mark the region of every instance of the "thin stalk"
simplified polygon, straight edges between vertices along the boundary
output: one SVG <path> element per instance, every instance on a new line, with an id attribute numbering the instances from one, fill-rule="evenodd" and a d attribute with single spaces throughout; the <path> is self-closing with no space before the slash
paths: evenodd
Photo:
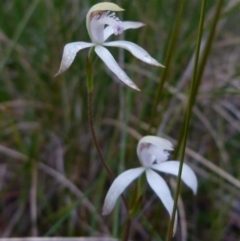
<path id="1" fill-rule="evenodd" d="M 88 89 L 88 119 L 92 137 L 93 141 L 99 157 L 100 161 L 102 165 L 105 169 L 108 174 L 109 178 L 110 178 L 112 182 L 114 180 L 114 176 L 112 172 L 107 165 L 102 154 L 100 146 L 96 136 L 93 119 L 93 77 L 92 64 L 90 59 L 93 59 L 93 51 L 90 51 L 90 57 L 91 58 L 87 57 L 86 62 L 87 85 Z M 127 201 L 123 194 L 122 193 L 121 197 L 127 211 L 127 216 L 126 227 L 124 235 L 123 241 L 127 241 L 128 239 L 130 228 L 131 221 L 129 213 L 129 209 Z"/>
<path id="2" fill-rule="evenodd" d="M 105 162 L 96 136 L 93 120 L 93 92 L 88 92 L 88 114 L 89 124 L 93 141 L 99 157 L 101 163 L 105 169 L 108 174 L 108 175 L 112 182 L 114 180 L 114 176 L 112 172 L 109 168 Z"/>
<path id="3" fill-rule="evenodd" d="M 178 175 L 176 193 L 174 199 L 174 204 L 172 216 L 168 232 L 167 240 L 170 241 L 173 235 L 173 231 L 174 223 L 177 207 L 178 197 L 180 192 L 181 184 L 182 167 L 183 167 L 185 151 L 186 144 L 188 133 L 188 129 L 192 111 L 193 104 L 196 97 L 195 96 L 197 92 L 195 92 L 195 89 L 197 85 L 197 71 L 199 55 L 200 50 L 203 27 L 205 15 L 206 1 L 208 0 L 202 0 L 201 10 L 200 17 L 198 34 L 196 50 L 195 61 L 194 66 L 193 77 L 191 85 L 191 91 L 188 103 L 188 105 L 186 113 L 186 117 L 184 122 L 183 131 L 183 139 L 181 142 L 181 146 L 180 161 L 180 165 Z"/>
<path id="4" fill-rule="evenodd" d="M 171 68 L 171 62 L 176 44 L 180 27 L 182 16 L 183 11 L 185 3 L 185 0 L 183 0 L 178 2 L 176 18 L 174 22 L 174 25 L 172 30 L 168 47 L 166 55 L 166 59 L 164 63 L 165 67 L 162 72 L 159 82 L 152 110 L 151 115 L 150 123 L 148 133 L 151 133 L 151 130 L 153 126 L 153 120 L 156 114 L 157 106 L 160 100 L 160 99 L 164 85 L 168 72 Z"/>
<path id="5" fill-rule="evenodd" d="M 112 182 L 114 180 L 114 176 L 112 172 L 106 164 L 101 151 L 98 140 L 97 139 L 94 126 L 93 117 L 93 75 L 92 66 L 90 58 L 94 59 L 93 58 L 93 52 L 91 49 L 90 53 L 90 57 L 91 58 L 87 57 L 86 62 L 87 83 L 88 91 L 88 116 L 89 124 L 93 141 L 99 157 L 100 161 L 102 165 L 105 169 L 108 174 L 108 175 Z"/>
<path id="6" fill-rule="evenodd" d="M 200 65 L 198 69 L 196 85 L 194 96 L 196 98 L 198 90 L 204 71 L 212 46 L 214 40 L 217 24 L 218 22 L 220 17 L 222 8 L 224 3 L 224 0 L 219 0 L 216 10 L 213 20 L 213 22 L 205 48 L 203 54 Z"/>
<path id="7" fill-rule="evenodd" d="M 200 85 L 201 81 L 204 71 L 207 61 L 211 49 L 215 34 L 217 23 L 220 17 L 221 11 L 224 1 L 225 0 L 220 0 L 218 3 L 215 14 L 213 18 L 213 23 L 207 40 L 205 50 L 204 48 L 202 59 L 201 57 L 201 62 L 199 65 L 199 69 L 194 72 L 195 80 L 195 85 L 193 91 L 191 102 L 188 104 L 192 106 L 190 108 L 192 109 L 194 104 L 196 100 L 197 95 Z M 182 143 L 183 138 L 184 134 L 184 123 L 183 125 L 180 132 L 179 144 L 175 150 L 175 157 L 177 157 L 181 151 L 182 147 L 181 143 Z M 187 122 L 186 121 L 187 115 L 185 115 L 183 123 Z"/>

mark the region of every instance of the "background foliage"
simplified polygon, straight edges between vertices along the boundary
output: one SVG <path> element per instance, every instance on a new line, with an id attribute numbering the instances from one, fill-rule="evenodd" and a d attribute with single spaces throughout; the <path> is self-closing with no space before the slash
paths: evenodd
<path id="1" fill-rule="evenodd" d="M 0 236 L 5 237 L 40 236 L 109 236 L 120 237 L 125 218 L 125 210 L 121 202 L 109 217 L 101 217 L 102 202 L 110 185 L 109 179 L 99 163 L 97 154 L 93 146 L 87 120 L 87 94 L 85 68 L 86 50 L 81 51 L 68 71 L 58 77 L 53 77 L 59 66 L 64 44 L 75 41 L 89 41 L 85 23 L 85 17 L 88 9 L 98 1 L 35 0 L 29 1 L 10 0 L 0 2 L 0 177 Z M 180 223 L 175 240 L 192 240 L 237 241 L 240 236 L 240 173 L 239 151 L 240 145 L 240 57 L 239 15 L 240 1 L 232 0 L 224 3 L 216 29 L 215 37 L 208 55 L 200 87 L 193 110 L 189 131 L 185 160 L 197 173 L 199 184 L 198 196 L 194 197 L 183 185 L 179 205 Z M 134 58 L 130 53 L 112 47 L 111 52 L 142 91 L 136 92 L 120 85 L 99 59 L 94 66 L 94 119 L 99 140 L 105 159 L 116 176 L 123 170 L 139 166 L 139 162 L 136 155 L 136 145 L 139 137 L 148 134 L 152 108 L 163 69 L 158 69 L 147 65 Z M 164 86 L 153 122 L 152 134 L 164 136 L 177 145 L 189 94 L 193 67 L 194 53 L 196 46 L 201 1 L 186 1 L 177 36 Z M 119 0 L 115 2 L 126 10 L 118 15 L 120 19 L 145 22 L 147 26 L 137 30 L 129 30 L 124 33 L 124 38 L 140 45 L 164 65 L 179 1 L 171 0 L 131 1 Z M 169 222 L 169 218 L 161 203 L 157 200 L 152 191 L 143 186 L 145 190 L 140 209 L 134 220 L 131 230 L 131 239 L 140 240 L 164 240 Z M 209 35 L 218 1 L 208 0 L 202 42 L 202 54 Z M 166 176 L 174 190 L 175 180 Z M 131 187 L 126 193 L 127 199 L 131 200 Z"/>

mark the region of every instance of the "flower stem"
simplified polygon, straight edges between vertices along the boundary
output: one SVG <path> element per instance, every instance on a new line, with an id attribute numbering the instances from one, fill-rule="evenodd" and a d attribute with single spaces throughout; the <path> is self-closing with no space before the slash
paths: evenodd
<path id="1" fill-rule="evenodd" d="M 87 56 L 86 63 L 87 82 L 88 92 L 88 119 L 92 137 L 93 141 L 99 157 L 100 161 L 102 165 L 105 169 L 108 174 L 108 175 L 112 182 L 114 180 L 114 176 L 110 169 L 108 167 L 104 160 L 96 135 L 94 126 L 93 117 L 93 76 L 92 65 L 90 60 Z"/>
<path id="2" fill-rule="evenodd" d="M 108 175 L 112 182 L 115 179 L 114 175 L 107 165 L 102 154 L 100 146 L 96 136 L 93 119 L 93 77 L 92 64 L 90 59 L 92 56 L 88 57 L 87 56 L 86 63 L 87 83 L 88 91 L 88 119 L 92 137 L 93 141 L 99 157 L 101 163 Z M 131 221 L 129 209 L 127 201 L 124 195 L 122 193 L 121 198 L 127 211 L 127 215 L 126 228 L 124 234 L 123 241 L 127 241 L 129 236 Z M 90 54 L 92 53 L 91 51 Z"/>
<path id="3" fill-rule="evenodd" d="M 101 163 L 105 169 L 108 174 L 108 175 L 112 182 L 114 180 L 114 176 L 112 172 L 107 165 L 104 160 L 99 144 L 96 135 L 93 120 L 93 93 L 94 92 L 90 91 L 88 93 L 88 114 L 89 124 L 93 141 L 99 157 Z"/>

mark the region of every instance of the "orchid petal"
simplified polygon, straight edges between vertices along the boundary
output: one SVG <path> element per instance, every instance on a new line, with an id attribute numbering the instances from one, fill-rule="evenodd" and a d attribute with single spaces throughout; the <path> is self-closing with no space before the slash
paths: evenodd
<path id="1" fill-rule="evenodd" d="M 113 42 L 109 42 L 102 44 L 105 46 L 118 47 L 123 48 L 131 52 L 135 57 L 148 64 L 153 65 L 159 67 L 165 67 L 159 63 L 153 58 L 142 48 L 134 43 L 127 41 L 111 41 Z"/>
<path id="2" fill-rule="evenodd" d="M 96 13 L 96 14 L 102 11 L 115 11 L 113 12 L 119 11 L 123 11 L 125 10 L 121 8 L 117 5 L 113 3 L 107 2 L 104 2 L 96 4 L 90 8 L 87 14 L 86 19 L 86 24 L 88 33 L 91 39 L 92 39 L 91 28 L 90 24 L 92 17 L 93 19 L 94 13 L 95 11 Z"/>
<path id="3" fill-rule="evenodd" d="M 106 215 L 110 213 L 113 209 L 119 196 L 120 196 L 127 186 L 143 173 L 145 169 L 142 167 L 138 167 L 140 168 L 136 168 L 128 170 L 122 173 L 115 179 L 110 188 L 105 198 L 103 208 L 102 215 Z"/>
<path id="4" fill-rule="evenodd" d="M 194 193 L 195 194 L 196 194 L 198 185 L 197 178 L 194 172 L 193 171 L 187 164 L 183 163 L 182 173 L 181 177 L 184 183 L 190 188 L 191 188 Z M 152 167 L 151 168 L 156 170 L 162 172 L 170 174 L 177 176 L 179 171 L 180 162 L 176 161 L 169 161 L 159 164 L 152 165 Z"/>
<path id="5" fill-rule="evenodd" d="M 128 29 L 135 29 L 145 26 L 145 24 L 140 22 L 127 21 L 123 21 L 125 22 L 122 22 L 123 31 L 127 30 Z M 106 41 L 113 33 L 114 35 L 114 28 L 111 26 L 107 26 L 104 30 L 104 41 Z"/>
<path id="6" fill-rule="evenodd" d="M 169 155 L 170 155 L 168 151 L 164 150 L 164 149 L 154 145 L 150 144 L 148 145 L 150 145 L 148 149 L 149 153 L 154 156 L 155 161 L 159 164 L 163 162 L 166 162 L 168 159 Z"/>
<path id="7" fill-rule="evenodd" d="M 90 28 L 91 34 L 90 36 L 92 40 L 92 42 L 96 43 L 101 44 L 104 42 L 104 29 L 105 25 L 107 25 L 111 26 L 115 35 L 121 34 L 123 31 L 123 25 L 121 21 L 115 16 L 115 13 L 111 13 L 108 11 L 103 11 L 103 12 L 96 14 L 98 15 L 93 16 L 90 22 Z"/>
<path id="8" fill-rule="evenodd" d="M 74 42 L 72 43 L 66 44 L 64 48 L 62 59 L 59 70 L 58 71 L 55 75 L 56 76 L 62 73 L 68 69 L 72 63 L 75 58 L 76 55 L 78 51 L 82 50 L 82 49 L 94 46 L 94 44 L 93 43 L 79 42 Z"/>
<path id="9" fill-rule="evenodd" d="M 139 158 L 141 163 L 144 167 L 151 167 L 153 163 L 154 163 L 156 159 L 154 155 L 152 155 L 152 154 L 149 150 L 149 146 L 151 145 L 147 144 L 143 146 L 142 147 L 141 154 Z"/>
<path id="10" fill-rule="evenodd" d="M 164 150 L 169 151 L 173 150 L 173 146 L 171 142 L 165 139 L 155 136 L 146 136 L 142 138 L 141 138 L 139 142 L 138 143 L 137 150 L 137 154 L 140 160 L 142 161 L 142 151 L 144 147 L 145 149 L 146 143 L 155 146 L 161 150 Z M 155 152 L 154 152 L 153 155 L 157 153 Z"/>
<path id="11" fill-rule="evenodd" d="M 167 210 L 171 220 L 173 210 L 174 202 L 170 192 L 170 190 L 163 178 L 151 169 L 146 170 L 146 174 L 147 180 L 150 186 L 156 194 L 160 199 Z M 174 228 L 174 234 L 176 230 L 177 220 L 177 213 L 175 217 Z"/>
<path id="12" fill-rule="evenodd" d="M 139 89 L 134 83 L 126 74 L 120 67 L 115 60 L 111 54 L 107 49 L 100 45 L 98 45 L 95 47 L 95 51 L 97 54 L 103 61 L 110 70 L 124 83 L 130 87 L 136 90 L 140 90 Z"/>

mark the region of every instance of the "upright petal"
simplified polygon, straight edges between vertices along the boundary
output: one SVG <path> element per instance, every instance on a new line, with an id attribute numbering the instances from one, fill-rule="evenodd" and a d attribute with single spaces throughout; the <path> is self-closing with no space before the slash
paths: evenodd
<path id="1" fill-rule="evenodd" d="M 172 216 L 174 202 L 169 189 L 166 183 L 162 177 L 152 170 L 150 169 L 149 168 L 146 172 L 146 174 L 147 180 L 150 186 L 160 199 L 167 210 L 171 220 Z M 176 230 L 177 220 L 177 213 L 176 215 L 174 225 L 174 234 Z"/>
<path id="2" fill-rule="evenodd" d="M 121 34 L 123 31 L 123 25 L 119 18 L 115 16 L 115 12 L 111 13 L 108 11 L 103 11 L 92 17 L 91 21 L 90 22 L 91 32 L 91 36 L 92 42 L 99 44 L 102 44 L 104 41 L 104 27 L 107 25 L 111 26 L 115 35 Z"/>
<path id="3" fill-rule="evenodd" d="M 135 29 L 139 28 L 143 26 L 145 26 L 145 24 L 140 22 L 127 21 L 123 21 L 125 22 L 122 22 L 123 31 L 127 30 L 128 29 Z M 107 26 L 104 30 L 104 41 L 105 41 L 113 34 L 114 34 L 115 31 L 113 27 L 111 26 Z"/>
<path id="4" fill-rule="evenodd" d="M 158 159 L 163 159 L 164 156 L 162 155 L 163 153 L 164 155 L 163 150 L 169 151 L 173 150 L 173 146 L 171 142 L 163 138 L 156 136 L 149 136 L 142 137 L 138 143 L 137 150 L 137 154 L 142 164 L 147 162 L 147 160 L 144 160 L 143 155 L 142 155 L 144 150 L 147 148 L 148 153 L 155 156 Z M 152 145 L 156 148 L 149 148 L 151 144 Z M 168 157 L 168 154 L 166 153 L 165 152 L 165 157 Z M 157 148 L 159 148 L 159 153 L 157 152 Z"/>
<path id="5" fill-rule="evenodd" d="M 184 162 L 183 166 L 182 173 L 181 177 L 184 183 L 190 188 L 191 188 L 194 193 L 195 195 L 197 191 L 197 184 L 198 186 L 197 178 L 195 174 L 191 168 L 186 164 Z M 180 163 L 179 161 L 169 161 L 159 164 L 152 165 L 152 168 L 158 171 L 178 176 L 179 169 Z"/>
<path id="6" fill-rule="evenodd" d="M 95 47 L 95 51 L 97 54 L 103 61 L 110 70 L 124 83 L 130 87 L 136 90 L 140 90 L 139 89 L 134 83 L 126 74 L 120 67 L 115 60 L 111 54 L 107 49 L 100 45 L 98 45 Z"/>
<path id="7" fill-rule="evenodd" d="M 72 63 L 75 58 L 76 55 L 78 51 L 79 51 L 82 49 L 94 46 L 94 44 L 93 43 L 79 42 L 75 42 L 67 44 L 66 44 L 64 48 L 62 59 L 60 67 L 58 71 L 55 75 L 56 76 L 62 73 L 68 69 Z"/>
<path id="8" fill-rule="evenodd" d="M 90 23 L 94 16 L 95 16 L 99 13 L 103 12 L 104 11 L 115 11 L 113 12 L 119 11 L 123 11 L 125 10 L 121 8 L 117 5 L 113 3 L 107 2 L 101 2 L 103 3 L 99 3 L 92 6 L 88 12 L 86 18 L 86 24 L 89 35 L 92 40 L 92 32 Z"/>
<path id="9" fill-rule="evenodd" d="M 117 47 L 123 48 L 131 52 L 134 56 L 142 61 L 151 65 L 153 65 L 159 67 L 165 67 L 159 63 L 153 58 L 142 48 L 134 43 L 127 41 L 111 41 L 113 42 L 108 42 L 103 44 L 104 46 L 108 46 Z"/>
<path id="10" fill-rule="evenodd" d="M 108 215 L 113 209 L 119 196 L 120 196 L 127 186 L 143 173 L 145 169 L 142 167 L 138 167 L 140 168 L 136 168 L 128 170 L 119 175 L 114 181 L 111 186 L 105 198 L 104 204 L 103 207 L 102 215 Z"/>

